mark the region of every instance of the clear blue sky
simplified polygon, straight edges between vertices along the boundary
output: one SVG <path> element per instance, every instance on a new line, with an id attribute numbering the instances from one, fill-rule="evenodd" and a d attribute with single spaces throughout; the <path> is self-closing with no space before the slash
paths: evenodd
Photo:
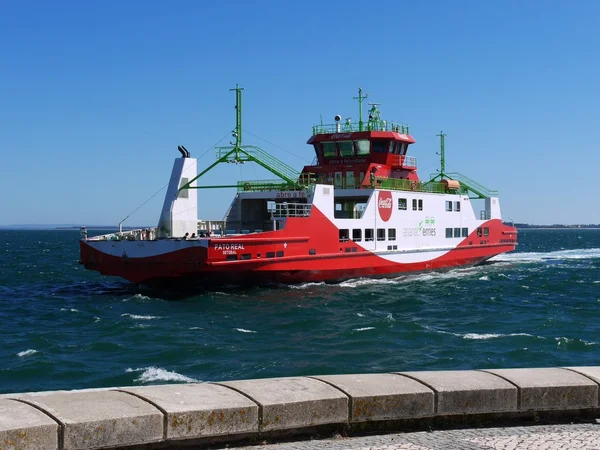
<path id="1" fill-rule="evenodd" d="M 503 217 L 529 223 L 600 223 L 599 179 L 600 81 L 600 2 L 595 1 L 323 2 L 232 1 L 228 2 L 131 0 L 123 2 L 3 1 L 0 6 L 0 225 L 30 223 L 116 224 L 167 182 L 177 145 L 183 144 L 196 156 L 200 156 L 234 127 L 234 95 L 227 91 L 238 83 L 244 87 L 244 129 L 278 146 L 271 146 L 246 132 L 244 143 L 259 145 L 298 169 L 313 160 L 312 148 L 305 144 L 321 112 L 327 124 L 335 114 L 357 118 L 356 89 L 361 85 L 371 101 L 380 102 L 384 118 L 409 124 L 417 143 L 411 147 L 423 179 L 437 168 L 438 130 L 446 132 L 447 166 L 500 191 Z M 201 191 L 200 217 L 220 220 L 234 192 Z M 257 167 L 226 165 L 205 180 L 209 182 L 270 177 Z M 128 220 L 129 225 L 154 225 L 158 220 L 164 190 Z M 199 168 L 214 162 L 214 150 L 199 159 Z"/>

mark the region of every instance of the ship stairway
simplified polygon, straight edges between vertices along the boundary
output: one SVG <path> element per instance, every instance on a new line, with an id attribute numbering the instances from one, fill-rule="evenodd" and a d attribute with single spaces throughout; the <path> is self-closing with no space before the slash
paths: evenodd
<path id="1" fill-rule="evenodd" d="M 217 148 L 217 158 L 229 157 L 231 160 L 248 161 L 253 161 L 260 165 L 287 182 L 288 184 L 297 185 L 299 179 L 300 173 L 285 163 L 263 150 L 256 146 L 243 146 L 236 148 L 240 153 L 247 155 L 247 159 L 240 155 L 232 152 L 232 147 L 225 147 Z"/>
<path id="2" fill-rule="evenodd" d="M 498 196 L 498 191 L 489 189 L 472 179 L 460 173 L 456 172 L 446 173 L 445 174 L 448 178 L 456 180 L 460 182 L 465 187 L 474 194 L 481 198 L 485 198 L 494 197 Z"/>

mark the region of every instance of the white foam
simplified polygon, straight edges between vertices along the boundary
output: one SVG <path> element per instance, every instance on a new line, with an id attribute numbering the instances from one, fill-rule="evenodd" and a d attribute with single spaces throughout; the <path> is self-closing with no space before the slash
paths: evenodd
<path id="1" fill-rule="evenodd" d="M 370 330 L 375 329 L 375 327 L 364 327 L 362 328 L 358 328 L 353 330 L 353 331 L 357 331 L 358 332 Z"/>
<path id="2" fill-rule="evenodd" d="M 357 313 L 355 314 L 359 317 L 365 317 L 365 315 L 361 313 Z"/>
<path id="3" fill-rule="evenodd" d="M 481 277 L 480 276 L 479 280 L 484 281 L 489 281 L 489 276 L 485 275 Z"/>
<path id="4" fill-rule="evenodd" d="M 587 341 L 580 339 L 564 337 L 556 337 L 558 338 L 554 338 L 557 342 L 559 346 L 572 343 L 578 340 L 587 346 L 598 345 L 598 343 L 596 342 L 591 341 Z"/>
<path id="5" fill-rule="evenodd" d="M 158 381 L 174 381 L 191 383 L 198 382 L 198 380 L 173 372 L 160 368 L 149 366 L 151 367 L 131 369 L 133 368 L 126 369 L 126 373 L 137 372 L 142 372 L 141 374 L 135 381 L 147 383 Z"/>
<path id="6" fill-rule="evenodd" d="M 126 313 L 120 315 L 124 317 L 129 317 L 132 319 L 143 320 L 148 320 L 159 319 L 163 318 L 159 316 L 141 315 L 138 315 Z"/>
<path id="7" fill-rule="evenodd" d="M 38 352 L 34 349 L 27 349 L 27 350 L 17 353 L 18 358 L 19 357 L 23 357 L 32 355 Z"/>
<path id="8" fill-rule="evenodd" d="M 292 289 L 304 289 L 317 286 L 323 286 L 327 284 L 323 282 L 306 282 L 308 283 L 304 283 L 296 285 L 289 285 L 288 287 Z"/>
<path id="9" fill-rule="evenodd" d="M 527 333 L 513 333 L 507 334 L 485 333 L 481 334 L 477 333 L 467 333 L 462 335 L 463 339 L 483 340 L 507 337 L 520 336 L 537 337 Z"/>
<path id="10" fill-rule="evenodd" d="M 534 262 L 551 261 L 570 260 L 591 259 L 600 258 L 600 248 L 593 248 L 589 249 L 584 249 L 562 250 L 550 252 L 523 252 L 509 253 L 498 255 L 490 259 L 490 261 L 499 262 L 497 261 L 512 262 Z"/>
<path id="11" fill-rule="evenodd" d="M 256 331 L 244 329 L 242 328 L 235 328 L 235 330 L 240 332 L 247 333 L 257 333 Z"/>
<path id="12" fill-rule="evenodd" d="M 61 308 L 60 311 L 65 311 L 76 312 L 80 312 L 77 309 L 73 308 L 69 309 L 65 308 Z"/>

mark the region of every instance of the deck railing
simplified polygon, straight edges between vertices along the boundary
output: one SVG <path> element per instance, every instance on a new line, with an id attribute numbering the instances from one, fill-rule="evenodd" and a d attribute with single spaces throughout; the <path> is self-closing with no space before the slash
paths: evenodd
<path id="1" fill-rule="evenodd" d="M 348 123 L 322 124 L 313 126 L 313 135 L 322 134 L 344 133 L 357 132 L 361 131 L 359 122 L 346 122 Z M 382 121 L 363 122 L 362 127 L 362 131 L 390 131 L 397 132 L 401 134 L 409 135 L 409 127 L 408 125 L 384 121 L 386 120 L 380 120 Z"/>
<path id="2" fill-rule="evenodd" d="M 309 217 L 312 209 L 312 204 L 306 203 L 294 203 L 285 202 L 281 203 L 275 203 L 276 210 L 271 212 L 274 218 L 299 217 Z"/>

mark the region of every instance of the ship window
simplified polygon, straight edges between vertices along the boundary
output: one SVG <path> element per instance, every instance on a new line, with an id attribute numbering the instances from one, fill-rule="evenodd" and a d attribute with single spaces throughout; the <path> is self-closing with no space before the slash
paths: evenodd
<path id="1" fill-rule="evenodd" d="M 387 248 L 387 250 L 392 250 L 392 246 L 390 245 L 388 245 Z"/>
<path id="2" fill-rule="evenodd" d="M 350 247 L 346 247 L 345 250 L 346 253 L 350 253 L 352 250 L 352 248 Z"/>
<path id="3" fill-rule="evenodd" d="M 460 201 L 456 201 L 455 204 L 455 211 L 459 212 L 460 210 Z"/>
<path id="4" fill-rule="evenodd" d="M 362 239 L 362 230 L 360 229 L 353 229 L 352 236 L 352 240 L 356 242 L 360 242 Z"/>
<path id="5" fill-rule="evenodd" d="M 385 229 L 377 229 L 377 241 L 385 241 L 385 237 L 386 235 Z"/>
<path id="6" fill-rule="evenodd" d="M 359 250 L 355 247 L 352 247 L 352 252 L 356 252 Z"/>
<path id="7" fill-rule="evenodd" d="M 325 158 L 330 158 L 335 157 L 337 156 L 337 152 L 336 143 L 334 142 L 324 142 L 323 145 L 323 153 Z"/>
<path id="8" fill-rule="evenodd" d="M 317 254 L 316 249 L 309 249 L 309 255 L 315 255 Z"/>
<path id="9" fill-rule="evenodd" d="M 374 230 L 372 229 L 365 229 L 365 241 L 373 241 L 374 239 Z"/>
<path id="10" fill-rule="evenodd" d="M 447 238 L 452 238 L 453 236 L 453 232 L 452 228 L 447 228 L 445 229 L 446 237 Z"/>
<path id="11" fill-rule="evenodd" d="M 489 236 L 489 229 L 488 227 L 484 227 L 483 232 L 484 230 L 484 236 Z"/>
<path id="12" fill-rule="evenodd" d="M 397 248 L 397 245 L 393 245 L 392 248 L 393 250 L 397 250 L 398 246 Z"/>
<path id="13" fill-rule="evenodd" d="M 284 251 L 277 251 L 276 254 L 277 257 L 283 257 L 284 255 Z"/>
<path id="14" fill-rule="evenodd" d="M 388 229 L 388 240 L 391 241 L 395 241 L 396 239 L 396 230 L 395 228 L 392 228 Z"/>
<path id="15" fill-rule="evenodd" d="M 462 228 L 462 237 L 468 237 L 468 228 Z"/>
<path id="16" fill-rule="evenodd" d="M 482 229 L 483 228 L 479 227 L 477 229 L 477 236 L 480 237 L 482 236 Z"/>
<path id="17" fill-rule="evenodd" d="M 373 151 L 376 153 L 386 153 L 388 150 L 389 145 L 389 141 L 387 140 L 374 140 L 373 143 Z"/>
<path id="18" fill-rule="evenodd" d="M 417 199 L 413 199 L 412 202 L 412 209 L 416 211 L 417 209 Z"/>
<path id="19" fill-rule="evenodd" d="M 399 198 L 398 201 L 398 209 L 401 210 L 407 210 L 407 199 L 405 198 Z"/>
<path id="20" fill-rule="evenodd" d="M 445 202 L 446 208 L 445 206 L 446 211 L 452 211 L 452 203 L 451 201 L 447 201 Z"/>
<path id="21" fill-rule="evenodd" d="M 424 200 L 420 199 L 418 201 L 418 210 L 421 211 L 423 210 L 423 201 Z"/>
<path id="22" fill-rule="evenodd" d="M 357 155 L 367 155 L 369 154 L 370 146 L 370 141 L 366 140 L 359 140 L 355 142 L 356 146 L 356 151 Z"/>
<path id="23" fill-rule="evenodd" d="M 340 151 L 340 155 L 343 157 L 350 157 L 354 156 L 354 152 L 353 143 L 352 141 L 340 141 L 342 142 L 338 142 L 339 149 Z"/>
<path id="24" fill-rule="evenodd" d="M 178 198 L 188 198 L 189 196 L 189 189 L 183 189 L 185 190 L 180 190 L 178 193 Z M 189 179 L 184 177 L 182 177 L 180 181 L 180 183 L 179 188 L 180 188 L 186 184 L 188 183 Z"/>
<path id="25" fill-rule="evenodd" d="M 237 255 L 235 254 L 231 255 L 227 255 L 226 257 L 226 261 L 236 261 L 237 259 Z"/>
<path id="26" fill-rule="evenodd" d="M 274 258 L 275 256 L 275 252 L 266 252 L 266 258 Z"/>
<path id="27" fill-rule="evenodd" d="M 251 254 L 242 254 L 240 257 L 241 260 L 247 260 L 251 259 Z"/>
<path id="28" fill-rule="evenodd" d="M 340 229 L 339 232 L 339 241 L 342 242 L 347 242 L 349 239 L 349 230 L 347 229 Z"/>
<path id="29" fill-rule="evenodd" d="M 461 236 L 461 229 L 459 228 L 454 228 L 454 237 L 456 238 L 460 238 Z"/>
<path id="30" fill-rule="evenodd" d="M 322 147 L 320 143 L 315 143 L 314 146 L 315 154 L 318 156 L 316 157 L 321 157 Z"/>
<path id="31" fill-rule="evenodd" d="M 390 153 L 394 153 L 395 143 L 395 141 L 391 140 L 393 141 L 390 141 L 388 152 Z"/>
<path id="32" fill-rule="evenodd" d="M 400 153 L 401 143 L 400 141 L 395 141 L 394 152 L 395 154 L 399 154 Z"/>

